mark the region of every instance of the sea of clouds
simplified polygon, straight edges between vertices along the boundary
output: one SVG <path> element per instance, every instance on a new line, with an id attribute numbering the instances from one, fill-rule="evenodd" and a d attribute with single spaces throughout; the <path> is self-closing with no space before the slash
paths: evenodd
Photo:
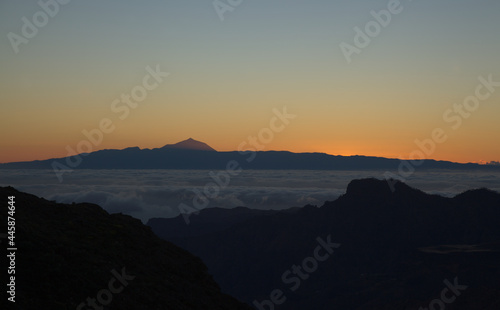
<path id="1" fill-rule="evenodd" d="M 125 213 L 140 219 L 144 222 L 153 217 L 173 217 L 179 215 L 181 203 L 194 208 L 193 200 L 197 193 L 202 193 L 206 185 L 213 181 L 207 170 L 78 170 L 65 174 L 64 182 L 60 183 L 52 170 L 0 170 L 0 186 L 12 186 L 21 191 L 27 192 L 49 200 L 66 203 L 77 202 L 85 202 L 96 203 L 111 213 Z M 280 209 L 304 206 L 308 204 L 320 206 L 326 201 L 334 200 L 344 193 L 349 182 L 354 179 L 372 177 L 383 179 L 384 171 L 313 171 L 291 170 L 245 170 L 235 176 L 231 176 L 228 185 L 220 190 L 216 196 L 208 199 L 208 207 L 231 208 L 241 206 L 259 209 Z M 429 193 L 451 197 L 469 189 L 486 187 L 500 192 L 500 172 L 440 171 L 417 171 L 405 181 L 409 185 Z"/>

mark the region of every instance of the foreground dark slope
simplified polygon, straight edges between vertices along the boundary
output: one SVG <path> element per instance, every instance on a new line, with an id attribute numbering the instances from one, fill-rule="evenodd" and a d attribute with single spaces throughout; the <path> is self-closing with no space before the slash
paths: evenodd
<path id="1" fill-rule="evenodd" d="M 153 230 L 161 232 L 164 237 L 201 257 L 224 291 L 247 302 L 269 300 L 272 290 L 280 289 L 286 299 L 277 309 L 410 309 L 429 308 L 430 303 L 440 298 L 442 290 L 446 288 L 445 280 L 468 286 L 449 304 L 445 303 L 446 309 L 500 309 L 500 206 L 500 194 L 485 189 L 469 191 L 452 198 L 429 195 L 397 181 L 394 193 L 385 181 L 367 179 L 350 182 L 345 195 L 335 201 L 326 203 L 320 208 L 308 205 L 297 212 L 281 212 L 249 218 L 221 231 L 208 230 L 204 235 L 199 229 L 204 212 L 191 218 L 201 217 L 188 226 L 197 232 L 190 237 L 166 236 L 162 227 L 180 219 L 154 220 Z M 319 262 L 316 270 L 304 273 L 299 286 L 292 290 L 294 283 L 282 281 L 283 274 L 294 265 L 301 265 L 307 257 L 313 257 L 318 237 L 327 240 L 329 235 L 333 242 L 342 244 L 324 261 Z M 440 309 L 439 303 L 435 301 L 434 309 Z M 298 276 L 288 274 L 287 280 Z"/>
<path id="2" fill-rule="evenodd" d="M 16 240 L 17 248 L 16 309 L 74 309 L 88 298 L 97 298 L 99 290 L 108 289 L 108 282 L 114 277 L 111 270 L 121 273 L 124 267 L 127 275 L 134 276 L 120 293 L 114 294 L 108 309 L 152 310 L 159 309 L 249 309 L 230 296 L 222 294 L 201 260 L 174 245 L 155 236 L 150 229 L 139 221 L 128 216 L 117 214 L 110 215 L 98 206 L 93 204 L 58 204 L 9 188 L 0 188 L 1 205 L 0 222 L 6 223 L 7 196 L 15 196 Z M 120 287 L 118 280 L 113 286 Z"/>

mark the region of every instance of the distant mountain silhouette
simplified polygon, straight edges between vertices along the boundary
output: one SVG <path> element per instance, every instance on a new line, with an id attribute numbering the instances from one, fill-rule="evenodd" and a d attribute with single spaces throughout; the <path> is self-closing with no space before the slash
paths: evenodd
<path id="1" fill-rule="evenodd" d="M 249 303 L 256 300 L 265 304 L 260 309 L 270 309 L 266 303 L 274 289 L 280 289 L 287 299 L 275 309 L 370 309 L 427 309 L 433 300 L 442 298 L 441 292 L 446 288 L 445 280 L 467 286 L 445 309 L 500 309 L 500 194 L 486 189 L 471 190 L 451 198 L 427 194 L 398 181 L 394 182 L 394 192 L 389 189 L 385 180 L 363 179 L 350 182 L 344 195 L 320 207 L 308 206 L 298 209 L 268 212 L 258 212 L 226 209 L 204 210 L 190 217 L 191 223 L 180 228 L 182 216 L 171 219 L 153 219 L 148 223 L 158 235 L 201 257 L 225 292 Z M 309 257 L 313 257 L 318 237 L 326 240 L 329 235 L 332 242 L 340 244 L 327 260 L 319 262 L 313 272 L 304 274 L 303 262 Z M 297 281 L 284 282 L 282 275 L 294 265 L 302 266 L 302 280 L 295 275 Z M 433 308 L 438 309 L 439 305 L 435 300 Z M 294 282 L 301 284 L 292 290 Z"/>
<path id="2" fill-rule="evenodd" d="M 16 260 L 16 309 L 30 310 L 35 309 L 115 309 L 125 310 L 202 309 L 251 309 L 232 297 L 221 293 L 219 286 L 215 283 L 200 259 L 172 244 L 159 238 L 151 232 L 151 229 L 132 217 L 120 214 L 109 214 L 97 205 L 87 203 L 73 204 L 60 204 L 17 191 L 11 187 L 0 187 L 0 197 L 4 199 L 0 214 L 0 222 L 7 223 L 7 196 L 15 196 L 16 240 L 18 248 Z M 109 301 L 109 295 L 101 292 L 108 289 L 111 284 L 114 289 L 111 302 L 103 308 L 95 308 L 90 306 L 78 307 L 82 303 L 87 303 L 87 298 Z M 7 304 L 4 291 L 2 304 Z M 5 291 L 6 278 L 2 277 Z M 2 246 L 7 248 L 4 238 Z M 1 263 L 7 269 L 8 264 Z"/>
<path id="3" fill-rule="evenodd" d="M 162 149 L 179 149 L 190 150 L 211 151 L 217 151 L 205 143 L 189 138 L 189 139 L 179 142 L 175 144 L 168 144 L 162 147 Z"/>
<path id="4" fill-rule="evenodd" d="M 294 153 L 286 151 L 232 152 L 218 152 L 206 144 L 192 139 L 189 139 L 175 144 L 168 144 L 161 148 L 149 149 L 141 149 L 137 147 L 132 147 L 119 150 L 102 150 L 70 157 L 36 161 L 8 163 L 0 164 L 0 169 L 52 169 L 56 170 L 65 169 L 200 169 L 225 170 L 229 162 L 234 161 L 243 169 L 338 170 L 379 170 L 398 171 L 404 162 L 403 171 L 408 171 L 408 163 L 397 159 L 391 159 L 379 157 L 357 156 L 338 156 L 321 153 Z M 454 163 L 446 161 L 425 160 L 414 169 L 471 169 L 500 171 L 500 166 L 491 165 L 467 164 Z"/>

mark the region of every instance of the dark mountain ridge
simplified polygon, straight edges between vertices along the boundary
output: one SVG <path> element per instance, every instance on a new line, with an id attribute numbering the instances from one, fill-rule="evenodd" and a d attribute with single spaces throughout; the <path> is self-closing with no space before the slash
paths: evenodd
<path id="1" fill-rule="evenodd" d="M 67 205 L 53 202 L 20 192 L 11 187 L 0 187 L 0 197 L 6 201 L 8 196 L 14 196 L 15 204 L 16 234 L 15 241 L 18 248 L 16 259 L 16 298 L 15 309 L 29 310 L 34 309 L 103 309 L 86 306 L 82 307 L 78 305 L 87 303 L 87 298 L 97 298 L 98 301 L 109 300 L 102 292 L 111 287 L 110 279 L 116 279 L 113 285 L 115 291 L 110 302 L 104 309 L 136 310 L 191 309 L 250 309 L 230 296 L 221 293 L 219 286 L 214 282 L 201 260 L 182 249 L 166 241 L 162 240 L 152 233 L 151 229 L 132 217 L 120 214 L 109 214 L 97 205 L 85 203 Z M 0 222 L 7 223 L 7 203 L 3 202 L 1 207 Z M 7 266 L 4 255 L 2 255 L 2 266 Z M 5 290 L 1 297 L 6 301 Z"/>
<path id="2" fill-rule="evenodd" d="M 44 160 L 7 163 L 0 164 L 0 169 L 52 169 L 56 170 L 67 169 L 203 169 L 222 170 L 227 169 L 228 162 L 236 162 L 239 168 L 248 169 L 279 170 L 283 169 L 296 170 L 380 170 L 397 171 L 404 161 L 390 158 L 362 156 L 342 156 L 319 153 L 296 153 L 285 151 L 260 151 L 256 152 L 244 151 L 218 152 L 203 142 L 190 139 L 174 144 L 168 144 L 161 148 L 149 149 L 141 149 L 137 147 L 131 147 L 120 150 L 101 150 L 89 153 L 84 153 L 74 156 Z M 447 161 L 439 161 L 428 159 L 418 165 L 418 169 L 430 169 L 491 170 L 500 171 L 500 166 L 492 165 L 467 164 L 455 163 Z"/>
<path id="3" fill-rule="evenodd" d="M 179 142 L 175 144 L 168 144 L 162 147 L 162 149 L 179 149 L 189 150 L 210 151 L 217 151 L 205 143 L 189 138 L 189 139 Z"/>
<path id="4" fill-rule="evenodd" d="M 205 229 L 204 210 L 192 217 L 193 221 L 187 228 L 197 232 L 193 235 L 166 235 L 164 229 L 180 219 L 158 219 L 149 223 L 156 233 L 202 258 L 224 291 L 249 303 L 270 300 L 270 292 L 280 288 L 287 300 L 278 309 L 410 309 L 429 308 L 429 303 L 438 297 L 445 286 L 444 280 L 466 284 L 468 288 L 453 304 L 447 304 L 445 309 L 500 309 L 500 285 L 497 280 L 500 276 L 500 194 L 486 189 L 471 190 L 451 198 L 427 194 L 398 181 L 393 182 L 395 192 L 391 191 L 386 181 L 372 179 L 352 180 L 344 194 L 335 201 L 327 202 L 322 207 L 307 206 L 295 212 L 278 212 L 249 217 L 221 230 Z M 318 238 L 325 240 L 329 237 L 341 246 L 301 283 L 299 289 L 293 291 L 290 284 L 283 281 L 284 272 L 310 256 Z M 218 210 L 230 218 L 231 210 Z"/>
<path id="5" fill-rule="evenodd" d="M 250 209 L 243 207 L 238 207 L 233 209 L 211 208 L 207 208 L 200 211 L 201 216 L 193 215 L 189 217 L 189 224 L 193 223 L 195 225 L 186 225 L 186 218 L 181 215 L 173 219 L 169 220 L 168 225 L 163 225 L 164 218 L 153 218 L 148 221 L 147 225 L 156 228 L 155 232 L 158 236 L 166 238 L 184 238 L 197 236 L 218 231 L 222 231 L 234 225 L 259 216 L 275 214 L 280 211 L 274 210 L 262 210 Z M 294 209 L 298 210 L 299 208 Z"/>

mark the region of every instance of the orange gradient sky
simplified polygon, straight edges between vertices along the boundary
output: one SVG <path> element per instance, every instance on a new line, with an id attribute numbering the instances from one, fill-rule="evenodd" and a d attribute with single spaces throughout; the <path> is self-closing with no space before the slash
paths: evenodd
<path id="1" fill-rule="evenodd" d="M 65 6 L 16 53 L 6 35 L 0 40 L 0 90 L 2 97 L 0 120 L 0 163 L 68 156 L 67 146 L 74 148 L 85 138 L 81 131 L 96 129 L 103 118 L 109 118 L 115 127 L 93 150 L 130 147 L 153 148 L 191 138 L 202 141 L 220 151 L 235 151 L 241 143 L 268 126 L 275 109 L 286 109 L 296 117 L 265 146 L 265 150 L 287 150 L 295 152 L 322 152 L 338 155 L 361 155 L 406 158 L 419 147 L 415 142 L 431 138 L 433 130 L 441 127 L 448 139 L 437 145 L 427 158 L 460 162 L 500 161 L 500 87 L 481 88 L 481 95 L 489 94 L 473 111 L 457 113 L 453 105 L 462 105 L 482 84 L 478 77 L 500 82 L 499 3 L 490 1 L 401 2 L 403 10 L 348 64 L 339 46 L 343 41 L 353 45 L 354 30 L 372 20 L 371 10 L 379 11 L 387 7 L 387 1 L 319 1 L 292 1 L 286 4 L 249 1 L 231 11 L 222 22 L 210 3 L 176 3 L 113 1 L 104 4 L 99 1 L 74 2 Z M 148 72 L 145 68 L 158 66 L 170 74 L 122 120 L 112 108 L 112 102 L 141 84 Z M 0 24 L 5 33 L 21 34 L 23 16 L 30 18 L 41 8 L 33 2 L 0 4 Z"/>

